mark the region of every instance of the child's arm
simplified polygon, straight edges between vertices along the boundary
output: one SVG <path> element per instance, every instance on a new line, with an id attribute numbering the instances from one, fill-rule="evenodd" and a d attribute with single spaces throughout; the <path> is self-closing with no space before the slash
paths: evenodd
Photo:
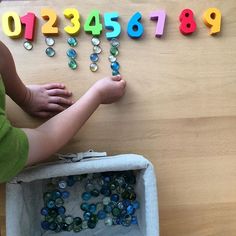
<path id="1" fill-rule="evenodd" d="M 55 116 L 36 129 L 24 129 L 24 130 L 28 137 L 29 143 L 29 156 L 27 164 L 28 165 L 34 164 L 39 162 L 45 160 L 65 145 L 78 131 L 86 121 L 97 108 L 101 104 L 105 104 L 114 102 L 124 95 L 126 82 L 122 80 L 120 76 L 114 76 L 116 77 L 102 79 L 97 82 L 74 104 L 64 111 Z"/>
<path id="2" fill-rule="evenodd" d="M 16 71 L 15 64 L 11 54 L 7 47 L 0 41 L 0 72 L 3 80 L 7 95 L 9 96 L 20 106 L 27 112 L 32 115 L 43 117 L 53 116 L 54 114 L 64 110 L 73 103 L 69 98 L 72 94 L 66 90 L 64 85 L 60 83 L 55 83 L 43 85 L 33 85 L 26 87 L 19 77 Z"/>

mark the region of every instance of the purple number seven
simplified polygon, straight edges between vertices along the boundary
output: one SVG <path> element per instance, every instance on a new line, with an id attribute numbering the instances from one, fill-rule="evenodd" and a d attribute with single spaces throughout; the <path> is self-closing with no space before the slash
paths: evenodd
<path id="1" fill-rule="evenodd" d="M 155 21 L 156 20 L 157 22 L 155 36 L 157 37 L 161 37 L 163 35 L 165 23 L 166 16 L 166 12 L 163 10 L 158 10 L 160 11 L 155 11 L 150 13 L 150 19 Z"/>

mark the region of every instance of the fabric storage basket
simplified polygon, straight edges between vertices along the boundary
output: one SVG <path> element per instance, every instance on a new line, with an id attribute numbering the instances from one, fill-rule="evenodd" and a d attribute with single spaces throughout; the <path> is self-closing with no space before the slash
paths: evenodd
<path id="1" fill-rule="evenodd" d="M 86 153 L 71 154 L 60 156 L 63 160 L 45 165 L 41 165 L 25 169 L 25 170 L 6 185 L 6 226 L 7 236 L 23 236 L 56 235 L 107 236 L 159 236 L 159 225 L 158 204 L 155 172 L 152 164 L 142 156 L 134 154 L 128 154 L 113 156 L 106 156 L 106 153 L 99 153 L 90 151 Z M 132 225 L 129 227 L 119 226 L 121 225 L 108 227 L 99 222 L 97 228 L 84 230 L 78 233 L 70 232 L 64 232 L 56 233 L 52 231 L 44 231 L 40 225 L 42 218 L 40 211 L 44 203 L 42 196 L 44 189 L 45 182 L 52 178 L 67 176 L 87 174 L 91 173 L 119 171 L 126 171 L 128 170 L 134 170 L 136 174 L 136 179 L 135 190 L 137 198 L 140 203 L 140 208 L 136 212 L 138 220 L 138 225 Z M 67 210 L 73 215 L 81 211 L 79 205 L 72 201 L 68 206 Z M 82 194 L 80 192 L 75 194 Z M 81 191 L 79 189 L 75 191 Z"/>

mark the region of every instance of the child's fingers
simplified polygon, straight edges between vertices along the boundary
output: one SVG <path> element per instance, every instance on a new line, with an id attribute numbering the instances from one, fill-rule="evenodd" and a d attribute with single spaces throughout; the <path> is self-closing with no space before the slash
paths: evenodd
<path id="1" fill-rule="evenodd" d="M 113 81 L 120 81 L 122 79 L 121 75 L 116 75 L 118 76 L 113 76 L 111 77 Z"/>
<path id="2" fill-rule="evenodd" d="M 71 96 L 72 94 L 72 93 L 65 89 L 49 89 L 51 90 L 47 90 L 48 95 L 53 96 L 62 96 L 60 95 L 67 96 Z"/>
<path id="3" fill-rule="evenodd" d="M 53 96 L 49 97 L 49 103 L 62 104 L 68 105 L 72 105 L 74 103 L 69 99 L 65 98 L 56 96 Z"/>
<path id="4" fill-rule="evenodd" d="M 58 113 L 53 112 L 41 111 L 42 112 L 38 112 L 34 115 L 36 115 L 41 118 L 50 118 L 56 115 Z"/>
<path id="5" fill-rule="evenodd" d="M 46 84 L 42 86 L 46 89 L 52 89 L 61 88 L 59 89 L 65 88 L 65 85 L 60 83 L 49 83 L 51 84 Z"/>
<path id="6" fill-rule="evenodd" d="M 53 103 L 49 103 L 45 109 L 46 111 L 53 112 L 60 112 L 65 110 L 66 108 L 58 104 Z"/>

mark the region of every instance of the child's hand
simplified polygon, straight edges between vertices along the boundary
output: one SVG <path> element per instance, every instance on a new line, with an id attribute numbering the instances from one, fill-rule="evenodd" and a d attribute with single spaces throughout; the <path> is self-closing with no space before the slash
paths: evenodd
<path id="1" fill-rule="evenodd" d="M 110 77 L 107 77 L 98 81 L 93 85 L 92 89 L 95 89 L 96 93 L 97 91 L 101 100 L 101 104 L 107 104 L 115 102 L 123 96 L 125 92 L 126 82 L 120 77 L 122 76 L 114 76 Z"/>
<path id="2" fill-rule="evenodd" d="M 60 83 L 49 83 L 51 84 L 39 85 L 31 85 L 27 86 L 27 94 L 24 103 L 21 107 L 27 112 L 32 115 L 44 118 L 51 117 L 56 114 L 64 110 L 73 103 L 70 98 L 72 94 L 72 93 L 67 90 L 66 90 L 64 85 Z"/>

